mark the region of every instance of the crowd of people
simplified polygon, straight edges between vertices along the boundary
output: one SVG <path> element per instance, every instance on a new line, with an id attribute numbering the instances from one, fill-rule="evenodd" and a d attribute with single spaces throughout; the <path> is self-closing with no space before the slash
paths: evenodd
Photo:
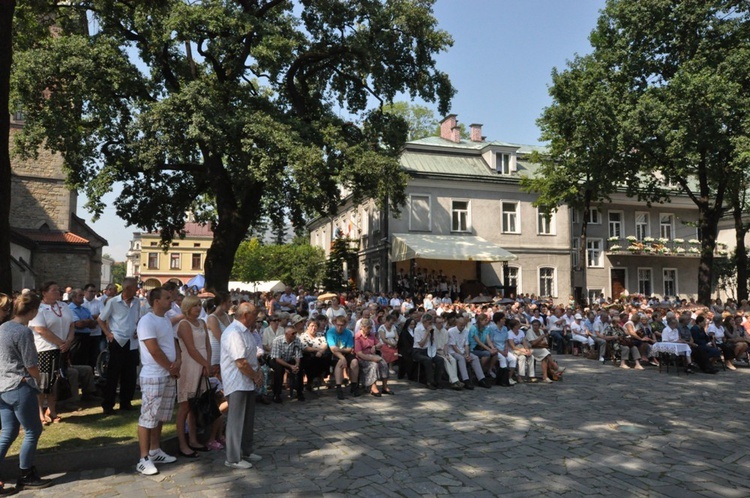
<path id="1" fill-rule="evenodd" d="M 161 427 L 176 416 L 180 457 L 197 458 L 202 451 L 225 450 L 227 467 L 245 469 L 261 459 L 253 447 L 255 404 L 283 403 L 287 397 L 303 402 L 328 386 L 339 400 L 366 395 L 379 398 L 396 394 L 389 384 L 392 375 L 422 383 L 428 389 L 448 388 L 459 391 L 536 382 L 554 384 L 566 371 L 554 358 L 563 354 L 584 355 L 603 364 L 611 362 L 624 369 L 639 369 L 665 361 L 681 362 L 686 371 L 711 373 L 748 365 L 747 354 L 750 341 L 750 306 L 746 303 L 716 301 L 704 309 L 684 300 L 633 296 L 614 301 L 602 298 L 584 308 L 571 301 L 559 304 L 530 295 L 499 301 L 480 295 L 462 302 L 449 286 L 440 290 L 441 277 L 431 281 L 439 287 L 423 296 L 398 293 L 321 295 L 287 287 L 283 293 L 251 294 L 219 292 L 201 300 L 196 289 L 181 288 L 172 281 L 149 291 L 139 288 L 137 280 L 125 278 L 120 291 L 112 285 L 99 294 L 93 285 L 62 290 L 56 282 L 45 282 L 38 291 L 25 291 L 13 297 L 0 295 L 0 411 L 0 458 L 4 458 L 23 425 L 24 435 L 17 488 L 40 488 L 50 483 L 36 474 L 34 452 L 44 424 L 62 422 L 58 409 L 60 379 L 71 379 L 73 400 L 100 402 L 105 417 L 134 409 L 133 401 L 138 385 L 141 395 L 138 435 L 141 457 L 135 468 L 146 476 L 158 473 L 157 466 L 177 460 L 160 448 Z M 216 389 L 221 416 L 206 427 L 198 427 L 189 402 L 210 389 Z M 109 351 L 105 381 L 97 388 L 94 372 L 101 350 Z"/>

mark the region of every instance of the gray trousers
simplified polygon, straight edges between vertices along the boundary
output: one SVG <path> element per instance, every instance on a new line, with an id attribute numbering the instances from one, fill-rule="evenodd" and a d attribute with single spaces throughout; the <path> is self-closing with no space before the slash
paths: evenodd
<path id="1" fill-rule="evenodd" d="M 255 391 L 236 391 L 228 395 L 228 411 L 226 429 L 226 460 L 231 463 L 238 463 L 243 457 L 252 454 L 254 450 L 254 424 L 255 402 L 256 395 Z"/>

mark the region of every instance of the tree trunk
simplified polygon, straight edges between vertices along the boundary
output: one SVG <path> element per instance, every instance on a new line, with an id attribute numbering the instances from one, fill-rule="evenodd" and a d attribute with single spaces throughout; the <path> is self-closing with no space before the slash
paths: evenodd
<path id="1" fill-rule="evenodd" d="M 581 231 L 579 240 L 578 255 L 578 260 L 581 273 L 581 285 L 582 289 L 580 297 L 579 304 L 584 308 L 588 303 L 587 274 L 587 227 L 591 209 L 591 190 L 586 190 L 584 197 L 584 205 L 581 223 Z"/>
<path id="2" fill-rule="evenodd" d="M 220 216 L 219 221 L 213 228 L 214 234 L 212 244 L 207 252 L 204 270 L 206 282 L 204 287 L 212 292 L 227 291 L 236 253 L 249 227 L 250 223 L 238 216 L 228 216 L 224 218 Z"/>
<path id="3" fill-rule="evenodd" d="M 736 238 L 736 247 L 735 260 L 737 272 L 737 293 L 736 295 L 738 302 L 748 299 L 748 260 L 747 249 L 745 245 L 745 237 L 749 227 L 743 223 L 742 216 L 743 215 L 741 206 L 739 203 L 735 205 L 733 212 Z"/>
<path id="4" fill-rule="evenodd" d="M 711 208 L 700 206 L 700 214 L 699 223 L 702 238 L 701 243 L 701 251 L 698 278 L 698 302 L 709 307 L 713 288 L 712 276 L 713 272 L 714 252 L 716 245 L 717 229 L 717 225 L 721 216 L 721 206 Z"/>
<path id="5" fill-rule="evenodd" d="M 9 134 L 10 136 L 10 111 L 9 107 L 10 75 L 12 56 L 12 27 L 15 8 L 16 4 L 15 0 L 0 1 L 0 291 L 10 295 L 12 291 L 12 283 L 10 241 L 11 172 Z"/>

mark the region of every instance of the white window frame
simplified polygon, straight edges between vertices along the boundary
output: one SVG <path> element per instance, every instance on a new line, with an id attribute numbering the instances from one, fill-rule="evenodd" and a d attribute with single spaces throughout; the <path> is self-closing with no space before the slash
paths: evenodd
<path id="1" fill-rule="evenodd" d="M 521 228 L 520 224 L 521 222 L 520 205 L 520 201 L 501 201 L 500 205 L 501 209 L 501 233 L 508 234 L 521 234 Z M 505 216 L 506 212 L 504 208 L 505 208 L 505 204 L 515 204 L 515 208 L 514 212 L 515 216 L 515 231 L 505 230 Z"/>
<path id="2" fill-rule="evenodd" d="M 569 212 L 570 222 L 572 224 L 578 224 L 579 222 L 580 214 L 578 209 L 574 208 L 569 208 Z"/>
<path id="3" fill-rule="evenodd" d="M 471 232 L 472 227 L 471 220 L 471 203 L 470 199 L 460 198 L 451 199 L 451 232 L 456 233 L 462 233 Z M 457 210 L 454 205 L 455 202 L 465 202 L 466 204 L 465 215 L 466 225 L 464 229 L 457 229 L 454 225 L 454 216 Z M 462 209 L 457 211 L 463 211 Z"/>
<path id="4" fill-rule="evenodd" d="M 675 268 L 662 268 L 662 284 L 663 297 L 668 295 L 672 297 L 679 295 L 678 280 L 678 270 Z M 674 272 L 674 278 L 672 281 L 674 289 L 674 292 L 668 294 L 666 291 L 666 282 L 667 284 L 666 273 L 667 271 Z"/>
<path id="5" fill-rule="evenodd" d="M 660 238 L 664 238 L 668 240 L 673 240 L 675 236 L 675 215 L 672 213 L 659 213 L 659 234 Z M 662 218 L 664 216 L 670 216 L 670 223 L 667 225 L 663 223 Z M 669 236 L 664 236 L 664 228 L 668 226 L 670 232 Z"/>
<path id="6" fill-rule="evenodd" d="M 653 268 L 649 267 L 637 267 L 637 293 L 638 293 L 644 296 L 650 296 L 654 294 Z M 646 281 L 641 280 L 641 271 L 648 271 L 650 276 L 649 280 L 650 288 L 650 292 L 647 293 L 642 291 L 641 283 Z"/>
<path id="7" fill-rule="evenodd" d="M 624 211 L 620 210 L 609 210 L 608 213 L 608 237 L 617 237 L 620 239 L 624 238 Z M 612 214 L 619 214 L 620 218 L 619 221 L 614 221 L 610 218 Z M 613 230 L 612 230 L 615 225 L 619 227 L 619 234 L 613 234 Z"/>
<path id="8" fill-rule="evenodd" d="M 650 213 L 642 211 L 636 211 L 634 217 L 635 225 L 635 235 L 638 240 L 641 241 L 646 237 L 651 237 Z M 639 231 L 638 215 L 645 215 L 645 234 L 641 234 Z M 644 224 L 639 224 L 642 226 Z"/>
<path id="9" fill-rule="evenodd" d="M 598 300 L 601 294 L 605 294 L 606 295 L 603 288 L 587 288 L 587 292 L 588 304 L 592 304 Z M 594 293 L 595 294 L 592 300 L 592 293 Z"/>
<path id="10" fill-rule="evenodd" d="M 428 232 L 432 232 L 432 218 L 431 220 L 432 209 L 431 205 L 432 201 L 432 196 L 429 194 L 419 194 L 417 193 L 409 195 L 409 231 Z M 412 223 L 414 217 L 413 198 L 426 198 L 428 207 L 428 214 L 427 218 L 428 222 L 428 226 L 427 229 L 419 229 L 413 228 Z"/>
<path id="11" fill-rule="evenodd" d="M 496 170 L 498 174 L 505 176 L 510 176 L 513 170 L 512 161 L 513 159 L 512 154 L 505 152 L 499 152 L 495 154 L 496 166 Z M 507 163 L 505 162 L 507 157 Z M 505 170 L 507 165 L 507 171 Z"/>
<path id="12" fill-rule="evenodd" d="M 516 270 L 516 291 L 517 295 L 521 294 L 522 284 L 522 270 L 520 266 L 509 265 L 509 267 L 508 268 L 512 270 Z M 503 279 L 503 284 L 506 285 L 506 283 Z"/>
<path id="13" fill-rule="evenodd" d="M 579 268 L 579 249 L 580 239 L 574 236 L 571 241 L 572 253 L 572 260 L 571 260 L 573 268 Z"/>
<path id="14" fill-rule="evenodd" d="M 556 277 L 557 271 L 556 267 L 546 266 L 541 266 L 537 268 L 537 277 L 538 293 L 540 297 L 557 297 L 557 281 Z M 552 269 L 551 282 L 551 294 L 544 294 L 542 291 L 542 270 L 546 269 Z"/>
<path id="15" fill-rule="evenodd" d="M 541 210 L 537 207 L 537 234 L 545 236 L 552 236 L 556 235 L 556 213 L 553 211 L 545 216 Z M 544 231 L 544 220 L 546 220 L 546 231 Z"/>
<path id="16" fill-rule="evenodd" d="M 180 253 L 170 253 L 169 256 L 170 261 L 169 262 L 169 266 L 170 270 L 181 270 L 181 266 L 182 254 Z M 175 264 L 176 261 L 176 266 Z"/>
<path id="17" fill-rule="evenodd" d="M 596 225 L 602 224 L 601 223 L 602 217 L 601 212 L 599 208 L 591 208 L 589 211 L 589 219 L 587 224 Z M 593 214 L 596 213 L 596 215 Z"/>
<path id="18" fill-rule="evenodd" d="M 148 252 L 147 255 L 147 268 L 150 270 L 156 270 L 160 269 L 160 263 L 159 265 L 160 260 L 159 253 L 157 252 Z M 155 265 L 152 266 L 151 263 L 152 255 L 155 255 Z"/>
<path id="19" fill-rule="evenodd" d="M 587 238 L 586 243 L 587 243 L 586 252 L 586 264 L 588 268 L 604 268 L 604 260 L 603 255 L 604 251 L 603 247 L 603 239 L 599 238 Z M 592 264 L 592 252 L 596 252 L 597 256 L 597 264 Z M 590 246 L 594 243 L 598 244 L 598 248 L 593 248 Z"/>

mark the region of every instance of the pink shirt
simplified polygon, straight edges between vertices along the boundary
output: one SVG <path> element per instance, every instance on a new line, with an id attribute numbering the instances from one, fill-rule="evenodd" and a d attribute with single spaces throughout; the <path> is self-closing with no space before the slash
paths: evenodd
<path id="1" fill-rule="evenodd" d="M 375 347 L 378 342 L 377 336 L 371 335 L 364 336 L 360 332 L 355 338 L 355 353 L 362 353 L 371 355 L 376 354 Z"/>

